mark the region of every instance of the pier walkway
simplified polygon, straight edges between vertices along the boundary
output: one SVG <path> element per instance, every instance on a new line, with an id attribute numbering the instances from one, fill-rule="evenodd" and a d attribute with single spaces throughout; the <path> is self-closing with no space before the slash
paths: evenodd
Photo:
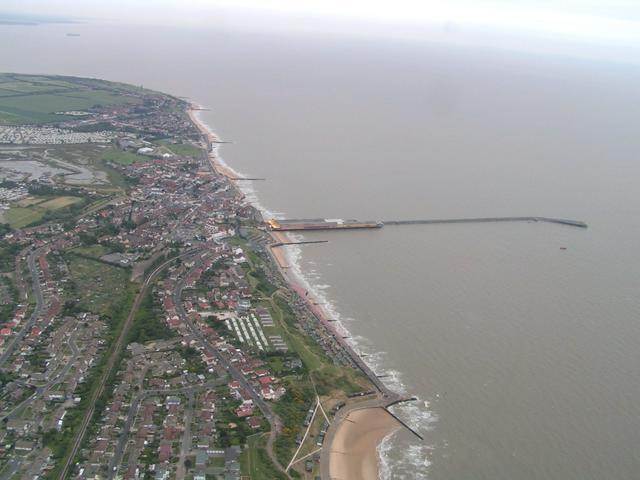
<path id="1" fill-rule="evenodd" d="M 577 227 L 583 228 L 587 228 L 587 224 L 581 221 L 544 217 L 538 217 L 530 216 L 528 217 L 490 217 L 468 218 L 446 219 L 414 220 L 396 220 L 382 221 L 383 225 L 406 225 L 429 224 L 471 223 L 496 222 L 542 222 L 553 223 Z"/>

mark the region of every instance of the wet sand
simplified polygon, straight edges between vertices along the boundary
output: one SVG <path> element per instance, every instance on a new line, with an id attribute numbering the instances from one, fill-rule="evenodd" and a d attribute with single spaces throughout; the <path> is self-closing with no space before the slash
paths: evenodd
<path id="1" fill-rule="evenodd" d="M 364 408 L 351 411 L 341 422 L 330 444 L 329 472 L 332 479 L 366 480 L 379 479 L 377 448 L 384 438 L 400 428 L 400 424 L 388 413 L 382 408 Z"/>

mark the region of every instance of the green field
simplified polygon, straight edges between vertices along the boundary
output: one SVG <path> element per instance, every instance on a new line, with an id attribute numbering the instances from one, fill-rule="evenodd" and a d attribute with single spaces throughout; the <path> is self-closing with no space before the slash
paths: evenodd
<path id="1" fill-rule="evenodd" d="M 59 196 L 61 197 L 56 197 L 37 204 L 38 208 L 53 210 L 55 210 L 69 206 L 73 204 L 81 202 L 81 198 L 73 196 Z"/>
<path id="2" fill-rule="evenodd" d="M 248 476 L 249 480 L 272 479 L 285 479 L 286 477 L 278 471 L 271 461 L 264 447 L 264 434 L 257 434 L 247 438 L 248 447 L 243 452 L 240 459 L 241 472 L 243 476 Z"/>
<path id="3" fill-rule="evenodd" d="M 0 125 L 15 124 L 34 124 L 54 122 L 70 118 L 63 115 L 56 115 L 55 112 L 78 110 L 85 110 L 95 106 L 119 105 L 129 103 L 139 103 L 139 98 L 125 94 L 136 92 L 135 87 L 128 87 L 118 84 L 108 84 L 87 79 L 79 79 L 66 77 L 46 76 L 34 76 L 4 73 L 0 75 Z"/>
<path id="4" fill-rule="evenodd" d="M 69 196 L 58 196 L 56 197 L 36 197 L 24 199 L 11 206 L 4 214 L 4 218 L 12 228 L 22 228 L 32 224 L 41 220 L 48 211 L 56 211 L 84 201 L 81 197 Z"/>
<path id="5" fill-rule="evenodd" d="M 71 252 L 81 255 L 92 257 L 96 258 L 96 259 L 104 255 L 111 253 L 111 250 L 102 245 L 96 244 L 94 245 L 79 247 L 74 248 Z"/>
<path id="6" fill-rule="evenodd" d="M 101 158 L 106 161 L 110 161 L 118 163 L 124 165 L 130 165 L 134 163 L 148 160 L 149 158 L 145 156 L 122 150 L 116 147 L 113 147 L 103 153 Z"/>
<path id="7" fill-rule="evenodd" d="M 201 150 L 198 148 L 190 144 L 166 144 L 165 147 L 175 154 L 181 156 L 196 156 L 200 154 Z"/>
<path id="8" fill-rule="evenodd" d="M 4 217 L 7 223 L 13 228 L 22 228 L 40 220 L 44 216 L 44 211 L 41 211 L 33 207 L 26 207 L 12 206 L 9 210 L 4 213 Z"/>

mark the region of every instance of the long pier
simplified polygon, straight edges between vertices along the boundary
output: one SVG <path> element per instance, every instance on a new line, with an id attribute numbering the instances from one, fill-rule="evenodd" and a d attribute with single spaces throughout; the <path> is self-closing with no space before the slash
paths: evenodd
<path id="1" fill-rule="evenodd" d="M 270 219 L 265 222 L 268 229 L 275 231 L 318 231 L 364 229 L 374 229 L 394 225 L 418 225 L 441 224 L 468 223 L 509 222 L 545 222 L 581 228 L 588 228 L 587 223 L 576 220 L 536 216 L 513 216 L 511 217 L 486 217 L 464 218 L 424 219 L 400 220 L 374 221 L 343 220 L 339 219 Z"/>
<path id="2" fill-rule="evenodd" d="M 488 217 L 468 218 L 446 219 L 414 220 L 392 220 L 381 222 L 385 225 L 407 225 L 430 224 L 470 223 L 495 222 L 543 222 L 559 224 L 582 228 L 586 228 L 589 226 L 584 222 L 575 220 L 544 217 L 531 217 Z"/>

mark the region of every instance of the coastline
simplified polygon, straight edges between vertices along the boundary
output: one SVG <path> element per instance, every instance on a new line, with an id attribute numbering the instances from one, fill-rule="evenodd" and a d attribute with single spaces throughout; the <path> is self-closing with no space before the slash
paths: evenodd
<path id="1" fill-rule="evenodd" d="M 384 440 L 394 434 L 402 425 L 383 407 L 391 401 L 400 397 L 383 387 L 379 387 L 380 382 L 376 385 L 380 391 L 374 399 L 347 406 L 338 412 L 327 433 L 321 459 L 322 478 L 343 478 L 368 480 L 380 478 L 379 459 L 379 447 Z M 286 247 L 279 246 L 268 249 L 284 279 L 299 296 L 307 302 L 309 308 L 319 320 L 337 337 L 342 336 L 343 332 L 337 332 L 334 325 L 330 325 L 330 318 L 322 307 L 308 297 L 309 288 L 301 274 L 293 270 L 290 255 L 285 251 Z M 232 168 L 220 160 L 216 148 L 207 149 L 207 158 L 217 173 L 227 177 L 232 185 L 244 195 L 236 180 L 240 175 Z M 197 113 L 200 109 L 199 105 L 191 104 L 186 114 L 210 145 L 219 141 L 219 137 L 205 124 L 198 117 Z M 293 239 L 285 232 L 275 232 L 268 232 L 274 243 L 290 241 Z M 349 345 L 349 349 L 358 359 L 365 371 L 370 369 Z"/>

